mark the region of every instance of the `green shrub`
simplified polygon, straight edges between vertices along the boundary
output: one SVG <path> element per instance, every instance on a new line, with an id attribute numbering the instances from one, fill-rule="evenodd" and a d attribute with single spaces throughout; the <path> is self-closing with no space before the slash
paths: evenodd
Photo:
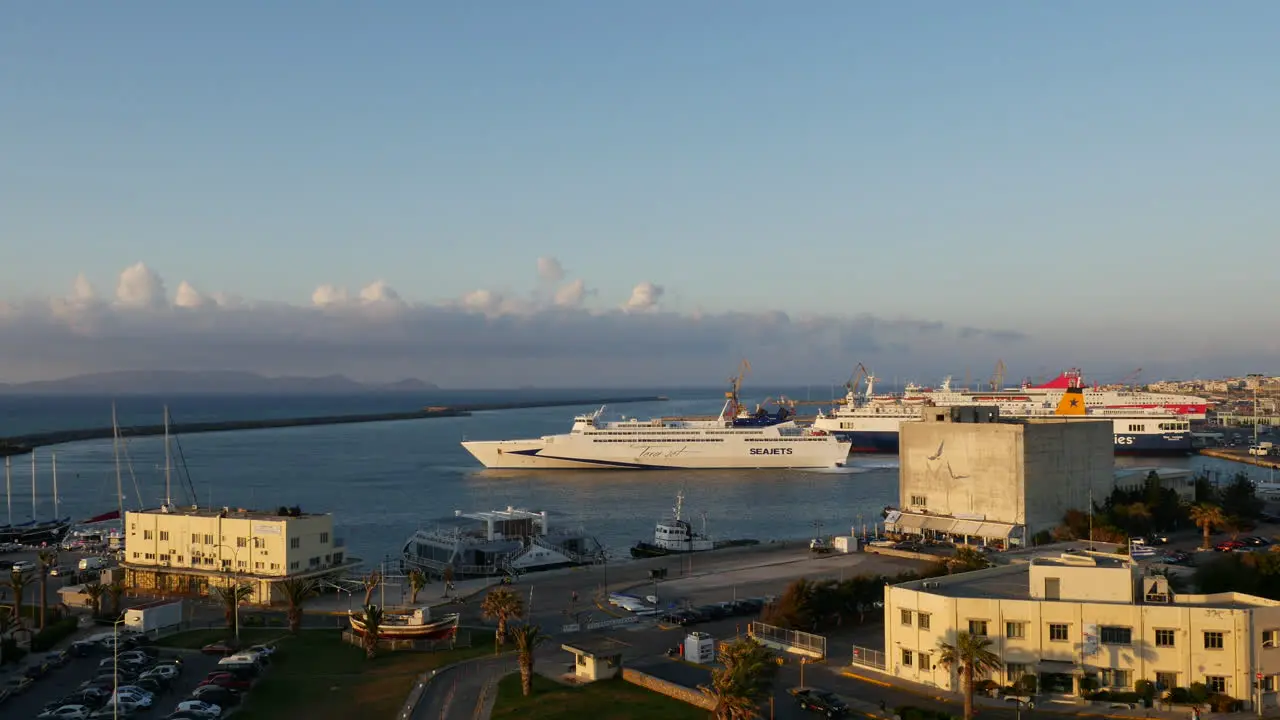
<path id="1" fill-rule="evenodd" d="M 41 652 L 49 650 L 76 631 L 79 622 L 74 618 L 65 618 L 47 626 L 32 638 L 30 645 L 32 652 Z"/>
<path id="2" fill-rule="evenodd" d="M 11 638 L 5 638 L 0 644 L 0 655 L 2 655 L 4 664 L 15 663 L 19 662 L 27 653 L 25 649 L 19 648 L 15 639 Z"/>

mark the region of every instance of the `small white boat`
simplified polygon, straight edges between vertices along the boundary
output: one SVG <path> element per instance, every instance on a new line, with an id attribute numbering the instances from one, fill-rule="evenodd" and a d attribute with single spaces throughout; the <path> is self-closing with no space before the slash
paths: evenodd
<path id="1" fill-rule="evenodd" d="M 448 638 L 456 633 L 459 621 L 459 615 L 455 613 L 445 615 L 433 622 L 429 606 L 385 609 L 377 633 L 379 639 L 394 640 L 434 640 Z M 353 633 L 363 636 L 367 631 L 363 618 L 363 611 L 352 611 L 348 614 Z"/>

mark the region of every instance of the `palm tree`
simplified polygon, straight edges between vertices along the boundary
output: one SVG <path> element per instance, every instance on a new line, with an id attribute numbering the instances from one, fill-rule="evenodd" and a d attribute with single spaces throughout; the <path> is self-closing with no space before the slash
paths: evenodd
<path id="1" fill-rule="evenodd" d="M 1202 549 L 1210 548 L 1210 538 L 1212 529 L 1215 525 L 1220 527 L 1226 525 L 1226 519 L 1220 507 L 1207 503 L 1201 503 L 1191 507 L 1190 516 L 1193 522 L 1201 528 L 1203 533 L 1203 540 Z"/>
<path id="2" fill-rule="evenodd" d="M 497 627 L 495 634 L 495 640 L 498 645 L 505 645 L 507 625 L 509 620 L 523 616 L 524 608 L 521 598 L 509 589 L 505 588 L 498 588 L 489 592 L 482 603 L 481 608 L 482 616 L 486 619 L 497 620 Z"/>
<path id="3" fill-rule="evenodd" d="M 111 601 L 112 607 L 112 615 L 118 617 L 122 610 L 122 600 L 125 590 L 125 586 L 123 582 L 119 580 L 115 580 L 107 586 L 107 593 Z"/>
<path id="4" fill-rule="evenodd" d="M 375 570 L 365 576 L 364 583 L 366 590 L 363 606 L 369 606 L 372 601 L 372 597 L 375 590 L 382 581 L 382 576 L 379 571 Z"/>
<path id="5" fill-rule="evenodd" d="M 39 614 L 39 629 L 43 630 L 46 625 L 47 601 L 47 583 L 49 570 L 57 565 L 58 557 L 56 550 L 50 549 L 43 549 L 38 551 L 37 559 L 40 609 Z"/>
<path id="6" fill-rule="evenodd" d="M 449 591 L 453 589 L 453 585 L 455 577 L 453 566 L 446 566 L 442 573 L 442 580 L 445 585 L 445 594 L 448 595 Z"/>
<path id="7" fill-rule="evenodd" d="M 379 630 L 383 619 L 383 610 L 378 606 L 370 604 L 365 604 L 362 617 L 364 628 L 363 642 L 367 660 L 373 660 L 376 656 Z"/>
<path id="8" fill-rule="evenodd" d="M 538 626 L 525 623 L 520 623 L 513 628 L 511 634 L 518 650 L 518 662 L 521 678 L 522 694 L 527 697 L 532 694 L 532 681 L 534 666 L 534 649 L 548 639 L 541 631 Z"/>
<path id="9" fill-rule="evenodd" d="M 428 582 L 426 574 L 420 569 L 416 568 L 409 571 L 408 578 L 411 591 L 411 605 L 416 605 L 419 593 L 423 590 Z"/>
<path id="10" fill-rule="evenodd" d="M 212 588 L 213 596 L 223 604 L 224 615 L 228 630 L 234 628 L 235 617 L 240 603 L 252 596 L 253 588 L 247 585 L 237 585 L 217 586 Z"/>
<path id="11" fill-rule="evenodd" d="M 724 667 L 713 671 L 711 685 L 698 687 L 714 704 L 713 715 L 719 720 L 746 720 L 757 716 L 760 702 L 767 694 L 773 676 L 777 671 L 778 667 L 770 651 L 752 638 L 742 638 L 723 646 L 720 655 L 720 661 Z"/>
<path id="12" fill-rule="evenodd" d="M 13 591 L 14 595 L 13 604 L 13 616 L 21 624 L 21 605 L 27 586 L 31 583 L 32 577 L 27 573 L 14 570 L 10 573 L 10 578 L 7 584 Z"/>
<path id="13" fill-rule="evenodd" d="M 303 607 L 305 602 L 318 594 L 318 585 L 314 580 L 302 578 L 290 578 L 279 584 L 288 605 L 287 615 L 291 634 L 297 634 L 300 630 L 303 613 Z"/>
<path id="14" fill-rule="evenodd" d="M 980 675 L 984 676 L 1004 665 L 996 654 L 989 649 L 993 642 L 988 637 L 973 635 L 966 631 L 959 631 L 955 644 L 939 643 L 941 652 L 938 662 L 952 669 L 957 669 L 963 682 L 964 702 L 964 719 L 971 720 L 974 716 L 974 701 L 975 677 Z"/>
<path id="15" fill-rule="evenodd" d="M 93 581 L 82 585 L 82 591 L 90 600 L 93 617 L 98 617 L 101 612 L 101 606 L 104 595 L 107 593 L 108 587 L 97 581 Z"/>

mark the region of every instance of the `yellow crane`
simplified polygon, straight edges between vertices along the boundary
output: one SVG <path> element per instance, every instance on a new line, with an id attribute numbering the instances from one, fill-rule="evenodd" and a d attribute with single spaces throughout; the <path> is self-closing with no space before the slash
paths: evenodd
<path id="1" fill-rule="evenodd" d="M 997 361 L 994 373 L 990 381 L 991 391 L 998 391 L 1003 389 L 1005 373 L 1007 369 L 1002 359 Z"/>
<path id="2" fill-rule="evenodd" d="M 739 399 L 739 391 L 745 379 L 751 372 L 751 365 L 749 361 L 744 358 L 740 362 L 736 376 L 729 377 L 730 390 L 726 391 L 725 396 L 730 402 L 730 417 L 736 416 L 741 407 Z"/>

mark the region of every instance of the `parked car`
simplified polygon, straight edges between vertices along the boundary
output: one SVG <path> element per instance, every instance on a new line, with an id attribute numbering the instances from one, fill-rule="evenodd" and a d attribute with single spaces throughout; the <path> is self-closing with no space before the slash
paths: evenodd
<path id="1" fill-rule="evenodd" d="M 175 711 L 181 713 L 188 713 L 207 718 L 217 718 L 221 715 L 222 707 L 199 700 L 188 700 L 178 704 Z"/>
<path id="2" fill-rule="evenodd" d="M 213 655 L 229 655 L 234 653 L 237 649 L 235 643 L 228 641 L 220 641 L 206 645 L 202 649 L 202 653 Z"/>
<path id="3" fill-rule="evenodd" d="M 249 680 L 238 677 L 233 673 L 227 672 L 212 672 L 205 679 L 198 684 L 199 686 L 216 685 L 218 686 L 242 691 L 250 689 L 251 683 Z"/>
<path id="4" fill-rule="evenodd" d="M 846 704 L 831 692 L 815 688 L 805 687 L 797 687 L 787 691 L 794 696 L 802 709 L 811 712 L 815 712 L 823 714 L 830 718 L 841 717 L 847 714 L 848 708 Z"/>
<path id="5" fill-rule="evenodd" d="M 23 693 L 34 684 L 34 680 L 24 675 L 10 677 L 3 688 L 13 695 L 18 695 Z"/>
<path id="6" fill-rule="evenodd" d="M 51 718 L 59 720 L 87 720 L 93 710 L 84 705 L 65 705 L 58 708 L 47 710 L 37 715 L 37 718 Z"/>

